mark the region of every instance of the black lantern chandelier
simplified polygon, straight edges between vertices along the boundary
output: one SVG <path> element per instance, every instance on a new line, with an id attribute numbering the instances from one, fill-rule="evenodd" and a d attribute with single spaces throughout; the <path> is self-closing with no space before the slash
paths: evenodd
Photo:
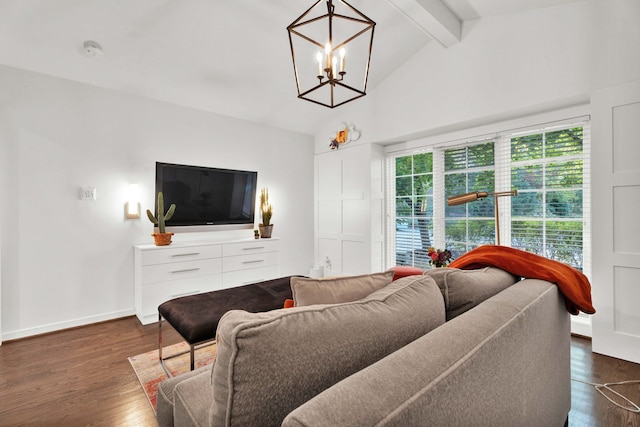
<path id="1" fill-rule="evenodd" d="M 287 27 L 298 93 L 298 97 L 330 108 L 334 108 L 366 95 L 366 87 L 368 78 L 375 23 L 344 0 L 319 0 Z"/>

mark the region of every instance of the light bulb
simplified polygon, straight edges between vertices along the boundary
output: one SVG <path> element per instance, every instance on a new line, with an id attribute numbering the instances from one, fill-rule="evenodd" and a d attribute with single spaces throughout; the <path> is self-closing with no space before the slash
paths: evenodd
<path id="1" fill-rule="evenodd" d="M 318 64 L 318 77 L 320 77 L 323 75 L 322 68 L 322 53 L 320 52 L 318 52 L 316 56 L 316 57 Z"/>
<path id="2" fill-rule="evenodd" d="M 325 54 L 326 60 L 325 69 L 330 69 L 331 67 L 331 45 L 328 41 L 325 46 Z"/>

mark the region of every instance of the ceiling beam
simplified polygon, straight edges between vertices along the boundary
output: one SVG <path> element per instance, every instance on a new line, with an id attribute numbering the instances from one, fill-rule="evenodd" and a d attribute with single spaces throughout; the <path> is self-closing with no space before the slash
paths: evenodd
<path id="1" fill-rule="evenodd" d="M 441 0 L 387 0 L 393 5 L 419 28 L 445 47 L 449 47 L 457 43 L 461 40 L 462 28 L 462 23 Z"/>

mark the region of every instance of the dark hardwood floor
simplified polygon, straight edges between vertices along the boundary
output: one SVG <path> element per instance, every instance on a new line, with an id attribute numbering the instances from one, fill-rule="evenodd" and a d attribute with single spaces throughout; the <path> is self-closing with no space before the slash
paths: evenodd
<path id="1" fill-rule="evenodd" d="M 127 358 L 131 356 L 157 348 L 157 324 L 142 326 L 134 316 L 116 320 L 3 343 L 0 347 L 0 426 L 152 426 L 157 425 L 153 412 Z M 165 327 L 164 344 L 169 345 L 179 341 L 178 335 Z"/>
<path id="2" fill-rule="evenodd" d="M 155 417 L 140 386 L 127 358 L 157 348 L 157 325 L 142 326 L 134 316 L 4 343 L 0 348 L 0 426 L 151 426 L 156 425 Z M 640 415 L 627 412 L 614 406 L 596 392 L 592 386 L 572 381 L 572 406 L 568 424 L 573 427 L 604 426 L 640 426 Z M 629 380 L 640 380 L 640 365 L 592 353 L 590 340 L 572 336 L 572 378 L 599 383 Z M 640 402 L 640 384 L 617 388 L 620 392 L 635 402 Z M 165 327 L 165 346 L 180 341 L 176 333 Z"/>
<path id="3" fill-rule="evenodd" d="M 572 408 L 569 415 L 569 427 L 614 427 L 640 427 L 640 415 L 619 408 L 611 403 L 597 392 L 593 386 L 581 383 L 577 381 L 572 381 Z M 571 350 L 571 375 L 573 379 L 600 384 L 635 380 L 640 382 L 640 364 L 635 364 L 611 357 L 591 353 L 591 340 L 573 336 Z M 612 388 L 636 404 L 640 406 L 640 383 L 612 386 Z M 608 394 L 620 404 L 629 405 L 614 395 Z"/>

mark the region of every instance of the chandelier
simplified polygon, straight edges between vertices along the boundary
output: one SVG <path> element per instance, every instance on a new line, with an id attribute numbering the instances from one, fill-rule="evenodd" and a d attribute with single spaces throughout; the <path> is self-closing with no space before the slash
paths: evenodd
<path id="1" fill-rule="evenodd" d="M 319 0 L 287 27 L 298 94 L 299 98 L 331 108 L 339 106 L 366 95 L 366 87 L 368 78 L 375 23 L 344 0 Z"/>

